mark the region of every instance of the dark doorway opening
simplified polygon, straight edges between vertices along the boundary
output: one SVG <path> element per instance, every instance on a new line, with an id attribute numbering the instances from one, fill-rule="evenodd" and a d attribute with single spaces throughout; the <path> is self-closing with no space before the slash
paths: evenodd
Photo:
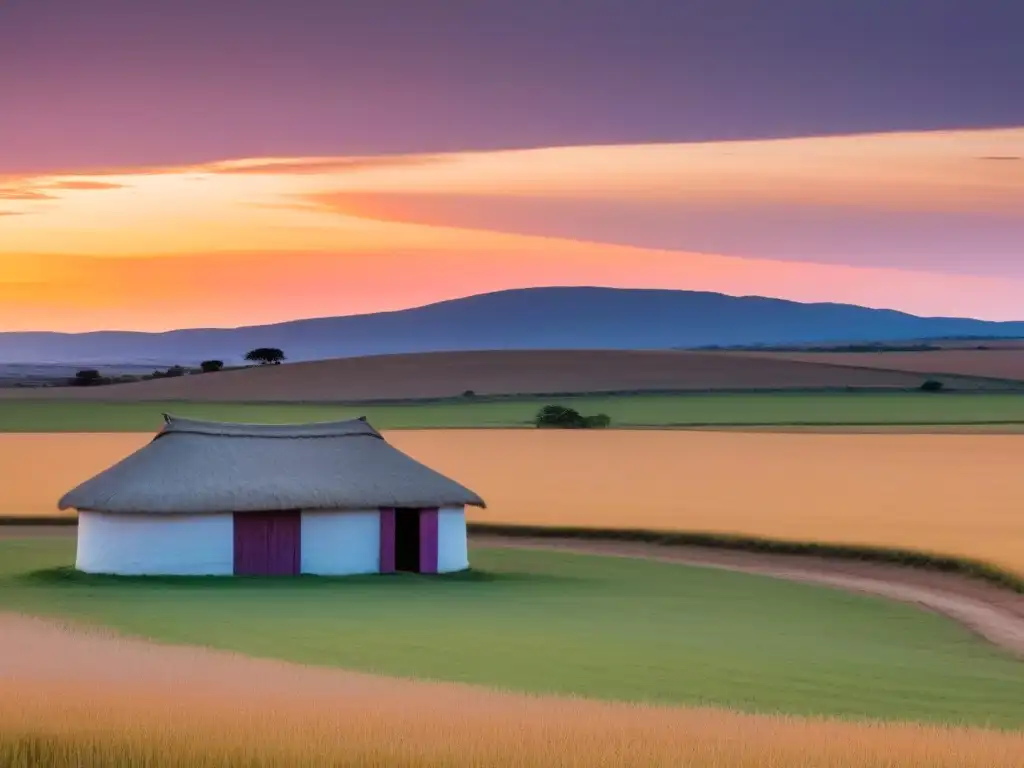
<path id="1" fill-rule="evenodd" d="M 396 571 L 420 572 L 420 509 L 395 509 L 395 567 Z"/>

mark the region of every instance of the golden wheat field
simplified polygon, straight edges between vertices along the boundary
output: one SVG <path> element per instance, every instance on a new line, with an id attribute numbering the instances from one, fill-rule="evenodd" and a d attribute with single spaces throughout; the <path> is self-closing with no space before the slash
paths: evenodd
<path id="1" fill-rule="evenodd" d="M 0 686 L 0 760 L 6 768 L 122 768 L 129 765 L 156 768 L 211 768 L 223 766 L 374 766 L 382 768 L 465 766 L 500 768 L 635 766 L 711 768 L 1016 768 L 1024 758 L 1024 738 L 1019 734 L 931 728 L 906 725 L 860 725 L 700 710 L 654 711 L 637 708 L 629 712 L 539 700 L 508 706 L 497 697 L 485 704 L 444 696 L 416 701 L 402 711 L 382 711 L 377 701 L 337 700 L 326 710 L 312 706 L 297 693 L 283 693 L 276 701 L 252 703 L 235 698 L 183 691 L 170 694 L 136 690 L 72 688 L 64 685 Z M 403 700 L 404 693 L 396 689 L 388 701 Z"/>
<path id="2" fill-rule="evenodd" d="M 755 768 L 1010 768 L 1024 761 L 1024 733 L 740 714 L 721 710 L 625 704 L 512 694 L 455 684 L 382 678 L 334 669 L 321 669 L 191 647 L 156 645 L 107 633 L 61 626 L 43 620 L 0 616 L 0 763 L 7 768 L 100 768 L 138 765 L 153 768 L 226 766 L 466 766 L 493 767 L 574 766 L 590 768 L 622 765 Z"/>
<path id="3" fill-rule="evenodd" d="M 488 510 L 471 510 L 471 520 L 513 523 L 734 532 L 779 538 L 906 547 L 978 558 L 1024 573 L 1024 436 L 952 434 L 856 434 L 696 432 L 662 430 L 590 432 L 513 430 L 390 431 L 385 437 L 399 448 L 478 491 L 488 501 Z M 56 501 L 64 491 L 144 444 L 152 435 L 128 434 L 0 434 L 0 457 L 7 480 L 0 515 L 56 513 Z"/>

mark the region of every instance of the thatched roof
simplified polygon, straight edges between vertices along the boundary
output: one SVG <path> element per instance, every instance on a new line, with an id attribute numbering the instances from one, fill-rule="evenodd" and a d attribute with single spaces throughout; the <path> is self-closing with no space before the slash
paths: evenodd
<path id="1" fill-rule="evenodd" d="M 480 496 L 392 447 L 365 419 L 294 425 L 265 425 L 207 422 L 165 415 L 166 425 L 149 444 L 67 493 L 59 502 L 59 508 L 118 513 L 172 514 L 310 509 L 362 509 L 384 507 L 486 506 Z"/>

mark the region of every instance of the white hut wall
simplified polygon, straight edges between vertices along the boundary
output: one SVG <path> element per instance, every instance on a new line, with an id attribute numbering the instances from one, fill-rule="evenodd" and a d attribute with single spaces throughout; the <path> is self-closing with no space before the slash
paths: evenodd
<path id="1" fill-rule="evenodd" d="M 78 516 L 76 568 L 82 572 L 128 575 L 229 575 L 233 573 L 233 522 L 231 514 L 196 515 L 111 514 L 83 511 Z"/>
<path id="2" fill-rule="evenodd" d="M 301 525 L 301 572 L 306 574 L 325 575 L 348 575 L 378 573 L 380 569 L 380 515 L 378 509 L 355 511 L 303 511 Z"/>
<path id="3" fill-rule="evenodd" d="M 464 507 L 442 507 L 438 513 L 438 573 L 462 571 L 469 568 L 466 519 Z"/>

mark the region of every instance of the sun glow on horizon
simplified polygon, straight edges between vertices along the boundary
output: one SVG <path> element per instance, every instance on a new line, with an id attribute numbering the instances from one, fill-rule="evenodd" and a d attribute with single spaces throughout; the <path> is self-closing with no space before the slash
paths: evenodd
<path id="1" fill-rule="evenodd" d="M 926 218 L 917 229 L 894 238 L 892 267 L 883 270 L 852 255 L 838 263 L 816 263 L 799 252 L 805 235 L 793 221 L 818 215 L 874 217 L 880 228 L 919 217 L 989 217 L 1004 229 L 1007 254 L 1024 238 L 1024 128 L 731 142 L 575 147 L 376 157 L 245 158 L 175 168 L 127 169 L 0 178 L 0 233 L 0 329 L 45 328 L 79 330 L 117 326 L 156 329 L 223 322 L 234 325 L 389 308 L 507 287 L 566 284 L 686 288 L 887 306 L 927 314 L 970 314 L 1000 319 L 1013 316 L 1024 278 L 955 274 L 903 262 L 908 241 L 920 254 L 937 246 Z M 765 238 L 794 243 L 792 259 L 758 251 Z M 674 237 L 670 246 L 651 246 L 649 234 L 660 226 Z M 609 210 L 620 216 L 611 235 L 599 229 Z M 735 243 L 736 222 L 749 221 L 746 240 Z M 688 246 L 688 229 L 695 220 L 705 231 Z"/>

